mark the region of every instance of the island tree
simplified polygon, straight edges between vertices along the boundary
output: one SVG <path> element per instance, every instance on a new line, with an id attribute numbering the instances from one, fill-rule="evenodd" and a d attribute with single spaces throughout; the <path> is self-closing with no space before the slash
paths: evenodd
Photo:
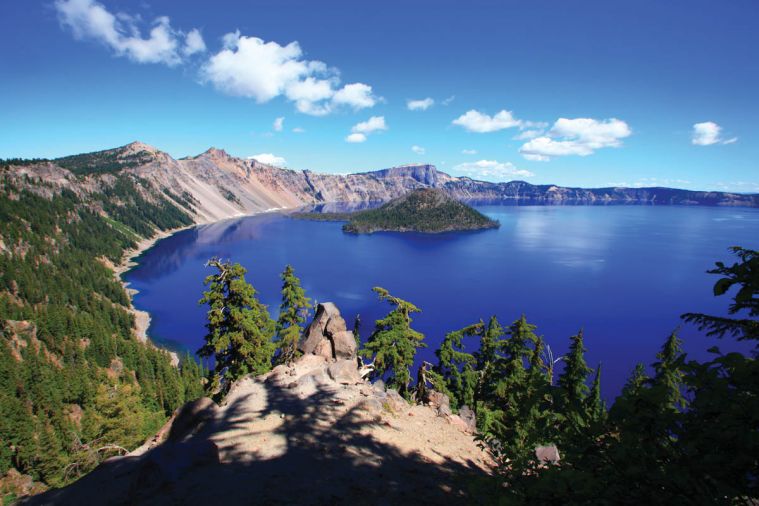
<path id="1" fill-rule="evenodd" d="M 304 290 L 301 286 L 299 278 L 295 276 L 294 270 L 291 265 L 287 265 L 281 276 L 283 282 L 282 289 L 282 301 L 280 305 L 280 312 L 276 328 L 278 337 L 277 346 L 278 351 L 276 363 L 281 364 L 289 364 L 299 356 L 298 344 L 302 331 L 302 324 L 306 321 L 311 304 Z"/>
<path id="2" fill-rule="evenodd" d="M 246 269 L 239 264 L 212 258 L 207 264 L 218 271 L 204 279 L 204 284 L 209 287 L 198 303 L 208 305 L 205 344 L 199 349 L 198 354 L 203 357 L 214 357 L 215 363 L 214 372 L 209 387 L 212 392 L 218 392 L 220 387 L 227 388 L 231 382 L 247 374 L 262 374 L 270 369 L 275 346 L 272 339 L 275 333 L 275 323 L 270 317 L 266 308 L 257 298 L 255 288 L 245 280 Z"/>
<path id="3" fill-rule="evenodd" d="M 410 314 L 422 311 L 410 302 L 391 295 L 386 289 L 374 286 L 373 290 L 381 300 L 386 301 L 394 307 L 387 316 L 375 322 L 375 329 L 368 339 L 365 347 L 361 353 L 366 357 L 374 357 L 374 375 L 385 379 L 388 386 L 396 389 L 405 397 L 409 398 L 409 384 L 411 380 L 410 367 L 412 366 L 417 349 L 426 345 L 422 342 L 424 338 L 423 334 L 411 328 L 412 319 Z"/>

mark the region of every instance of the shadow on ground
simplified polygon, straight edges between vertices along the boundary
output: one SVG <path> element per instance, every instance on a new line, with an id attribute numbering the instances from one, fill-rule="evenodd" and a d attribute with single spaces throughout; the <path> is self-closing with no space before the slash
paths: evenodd
<path id="1" fill-rule="evenodd" d="M 472 461 L 458 462 L 449 458 L 435 459 L 382 442 L 375 435 L 378 430 L 400 430 L 393 425 L 405 422 L 402 416 L 393 417 L 370 411 L 360 404 L 346 407 L 333 387 L 321 385 L 304 401 L 293 390 L 265 381 L 256 383 L 258 391 L 232 396 L 229 404 L 195 433 L 176 443 L 165 443 L 138 457 L 127 457 L 107 462 L 69 487 L 31 498 L 24 504 L 205 504 L 483 504 L 492 481 L 485 470 Z M 272 420 L 273 426 L 266 435 L 272 447 L 263 442 L 256 448 L 250 441 L 262 441 L 256 429 L 262 420 Z M 219 443 L 218 434 L 239 434 Z M 252 399 L 258 395 L 264 395 L 264 399 Z"/>

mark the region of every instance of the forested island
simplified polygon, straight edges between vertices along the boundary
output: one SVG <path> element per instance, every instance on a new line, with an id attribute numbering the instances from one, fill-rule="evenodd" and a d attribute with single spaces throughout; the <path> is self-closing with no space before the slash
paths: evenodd
<path id="1" fill-rule="evenodd" d="M 318 221 L 348 221 L 343 227 L 343 232 L 355 234 L 369 234 L 381 231 L 437 233 L 456 231 L 478 230 L 496 228 L 500 226 L 499 222 L 489 218 L 473 208 L 454 199 L 441 190 L 428 188 L 414 190 L 390 201 L 375 209 L 344 213 L 328 213 L 304 212 L 291 214 L 294 218 Z"/>

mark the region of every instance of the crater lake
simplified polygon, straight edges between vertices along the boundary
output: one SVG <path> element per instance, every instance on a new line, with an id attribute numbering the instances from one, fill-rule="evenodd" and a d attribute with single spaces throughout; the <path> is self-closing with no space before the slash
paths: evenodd
<path id="1" fill-rule="evenodd" d="M 524 313 L 557 356 L 565 353 L 571 335 L 584 328 L 588 366 L 604 363 L 603 394 L 608 401 L 615 397 L 638 361 L 650 365 L 668 335 L 677 328 L 689 358 L 705 359 L 709 347 L 748 352 L 750 345 L 707 337 L 680 319 L 680 314 L 693 311 L 725 316 L 731 294 L 714 298 L 711 290 L 718 277 L 705 273 L 718 261 L 733 264 L 730 245 L 759 249 L 759 210 L 746 208 L 656 206 L 543 206 L 477 205 L 477 209 L 501 223 L 501 228 L 476 232 L 433 234 L 407 233 L 344 234 L 340 223 L 301 221 L 274 212 L 189 228 L 160 241 L 137 258 L 138 265 L 122 276 L 135 291 L 134 306 L 151 314 L 150 339 L 172 350 L 195 352 L 203 342 L 206 308 L 197 304 L 204 288 L 203 279 L 212 272 L 203 265 L 213 255 L 238 262 L 248 269 L 247 277 L 275 320 L 278 314 L 282 269 L 291 263 L 311 300 L 336 303 L 350 328 L 356 315 L 362 316 L 361 337 L 365 340 L 373 330 L 374 320 L 383 316 L 391 307 L 377 299 L 371 288 L 379 285 L 423 310 L 414 316 L 413 327 L 425 334 L 427 347 L 417 354 L 416 366 L 423 360 L 436 362 L 434 352 L 446 333 L 496 314 L 504 328 Z M 468 341 L 469 352 L 477 348 L 476 340 Z"/>

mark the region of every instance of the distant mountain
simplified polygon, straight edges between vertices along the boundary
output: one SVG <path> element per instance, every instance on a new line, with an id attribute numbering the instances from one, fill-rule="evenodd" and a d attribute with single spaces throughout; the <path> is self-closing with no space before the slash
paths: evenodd
<path id="1" fill-rule="evenodd" d="M 452 176 L 438 170 L 432 165 L 407 165 L 370 172 L 342 175 L 316 173 L 309 170 L 289 170 L 231 156 L 221 149 L 212 148 L 199 155 L 178 160 L 151 146 L 137 142 L 116 149 L 66 157 L 55 160 L 7 160 L 9 177 L 28 177 L 41 179 L 54 185 L 68 188 L 77 193 L 99 190 L 112 184 L 116 175 L 127 175 L 160 192 L 171 202 L 193 215 L 196 222 L 209 222 L 279 208 L 293 208 L 318 203 L 387 201 L 419 188 L 439 188 L 457 200 L 494 200 L 530 204 L 673 204 L 682 205 L 759 206 L 759 196 L 721 192 L 705 192 L 666 188 L 625 188 L 615 187 L 591 189 L 562 187 L 554 185 L 534 185 L 521 181 L 494 183 Z"/>
<path id="2" fill-rule="evenodd" d="M 437 233 L 453 231 L 478 230 L 498 227 L 500 223 L 491 219 L 469 206 L 453 198 L 441 189 L 435 188 L 423 188 L 413 190 L 384 204 L 378 208 L 348 213 L 295 213 L 293 217 L 323 221 L 347 221 L 342 230 L 347 233 L 362 234 L 384 231 Z"/>

